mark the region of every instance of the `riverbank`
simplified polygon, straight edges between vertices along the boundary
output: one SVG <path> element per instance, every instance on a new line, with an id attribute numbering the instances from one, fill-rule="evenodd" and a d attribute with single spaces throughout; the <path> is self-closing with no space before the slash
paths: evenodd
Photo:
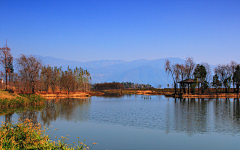
<path id="1" fill-rule="evenodd" d="M 15 93 L 11 93 L 8 91 L 0 90 L 0 108 L 7 108 L 23 106 L 32 105 L 39 105 L 44 104 L 45 100 L 44 98 L 39 95 L 33 95 L 35 94 L 27 95 L 20 95 Z"/>
<path id="2" fill-rule="evenodd" d="M 92 96 L 88 93 L 84 92 L 71 92 L 68 94 L 67 92 L 63 93 L 64 92 L 60 93 L 61 92 L 55 93 L 49 93 L 43 92 L 38 94 L 47 99 L 65 98 L 80 98 L 89 97 Z"/>
<path id="3" fill-rule="evenodd" d="M 111 89 L 107 90 L 101 90 L 100 92 L 104 94 L 102 95 L 115 94 L 120 94 L 118 95 L 129 94 L 146 95 L 163 95 L 167 97 L 182 98 L 239 98 L 240 96 L 240 94 L 234 93 L 215 93 L 213 92 L 205 94 L 186 94 L 188 93 L 182 94 L 174 94 L 174 89 L 150 89 L 152 90 L 146 89 L 147 90 L 139 89 Z"/>
<path id="4" fill-rule="evenodd" d="M 146 95 L 148 94 L 151 95 L 149 94 L 154 95 L 162 95 L 165 93 L 161 91 L 152 90 L 146 89 L 148 90 L 136 89 L 110 89 L 108 90 L 103 90 L 99 91 L 107 95 L 108 94 L 133 94 Z"/>
<path id="5" fill-rule="evenodd" d="M 239 98 L 240 96 L 240 94 L 225 93 L 221 93 L 217 94 L 216 93 L 212 94 L 205 95 L 205 94 L 200 95 L 190 94 L 172 94 L 171 96 L 175 98 Z"/>

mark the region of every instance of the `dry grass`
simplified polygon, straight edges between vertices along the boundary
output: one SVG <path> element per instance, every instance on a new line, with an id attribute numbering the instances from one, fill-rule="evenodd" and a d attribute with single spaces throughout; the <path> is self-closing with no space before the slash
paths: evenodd
<path id="1" fill-rule="evenodd" d="M 75 94 L 61 94 L 63 93 L 57 94 L 40 94 L 41 96 L 47 99 L 64 98 L 69 98 L 67 97 L 72 98 L 85 98 L 91 96 L 87 93 L 83 92 L 75 92 Z"/>
<path id="2" fill-rule="evenodd" d="M 14 93 L 10 93 L 7 91 L 0 90 L 0 108 L 15 107 L 23 106 L 28 105 L 35 105 L 44 104 L 45 100 L 44 98 L 39 95 L 33 95 L 35 94 L 29 95 L 19 95 Z"/>
<path id="3" fill-rule="evenodd" d="M 5 98 L 10 99 L 16 98 L 18 95 L 13 93 L 10 93 L 7 91 L 0 90 L 0 98 L 5 99 Z"/>

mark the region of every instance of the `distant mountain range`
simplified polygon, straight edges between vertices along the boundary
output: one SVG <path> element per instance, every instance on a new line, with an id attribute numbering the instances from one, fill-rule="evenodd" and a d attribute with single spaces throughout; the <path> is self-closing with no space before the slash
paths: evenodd
<path id="1" fill-rule="evenodd" d="M 90 72 L 92 79 L 92 83 L 113 82 L 113 81 L 118 82 L 130 82 L 142 84 L 149 84 L 156 87 L 161 83 L 162 87 L 167 87 L 167 83 L 171 86 L 173 84 L 172 77 L 167 75 L 164 69 L 165 60 L 168 59 L 170 60 L 172 64 L 179 63 L 184 63 L 185 60 L 178 58 L 165 58 L 153 60 L 149 60 L 141 59 L 132 61 L 114 60 L 99 60 L 86 62 L 74 61 L 70 61 L 52 57 L 46 56 L 33 55 L 41 60 L 44 65 L 48 65 L 53 66 L 62 67 L 63 70 L 66 70 L 68 66 L 73 69 L 77 67 L 83 67 L 81 68 L 86 69 Z"/>
<path id="2" fill-rule="evenodd" d="M 73 69 L 77 67 L 83 67 L 81 68 L 86 69 L 90 72 L 92 79 L 92 83 L 113 82 L 113 81 L 118 82 L 130 82 L 142 84 L 149 84 L 155 87 L 160 84 L 164 87 L 167 87 L 167 84 L 172 84 L 172 80 L 171 76 L 168 77 L 164 70 L 164 64 L 166 58 L 153 60 L 149 60 L 141 59 L 132 61 L 114 60 L 101 60 L 85 62 L 74 61 L 70 61 L 62 59 L 52 57 L 48 57 L 34 55 L 42 61 L 44 65 L 56 66 L 58 67 L 62 66 L 63 70 L 67 69 L 68 66 Z M 178 58 L 168 58 L 172 64 L 179 63 L 184 63 L 185 60 Z"/>

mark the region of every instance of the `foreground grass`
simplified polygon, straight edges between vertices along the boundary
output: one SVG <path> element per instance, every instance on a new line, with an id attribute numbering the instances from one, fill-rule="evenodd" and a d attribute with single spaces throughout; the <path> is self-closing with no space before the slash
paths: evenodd
<path id="1" fill-rule="evenodd" d="M 76 143 L 71 144 L 67 144 L 67 137 L 61 137 L 57 142 L 50 140 L 50 136 L 46 134 L 46 130 L 48 130 L 45 126 L 43 130 L 40 124 L 35 125 L 31 122 L 32 121 L 27 119 L 23 122 L 20 122 L 14 125 L 9 123 L 7 124 L 2 124 L 2 126 L 0 129 L 0 149 L 4 149 L 8 150 L 8 149 L 12 150 L 29 149 L 44 149 L 49 150 L 47 149 L 54 150 L 82 150 L 89 149 L 89 147 L 81 142 L 79 141 Z M 93 143 L 94 146 L 97 143 Z"/>
<path id="2" fill-rule="evenodd" d="M 43 104 L 45 101 L 45 99 L 39 95 L 33 95 L 35 94 L 29 95 L 19 95 L 10 93 L 7 91 L 0 90 L 0 108 L 16 107 L 21 106 L 32 105 L 36 105 Z"/>

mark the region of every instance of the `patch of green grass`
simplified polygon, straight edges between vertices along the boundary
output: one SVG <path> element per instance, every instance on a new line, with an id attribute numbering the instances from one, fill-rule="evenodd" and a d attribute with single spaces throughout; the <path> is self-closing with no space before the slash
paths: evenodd
<path id="1" fill-rule="evenodd" d="M 0 97 L 0 108 L 12 107 L 16 107 L 30 105 L 36 105 L 43 104 L 45 102 L 45 98 L 44 98 L 39 95 L 36 95 L 32 94 L 30 95 L 15 95 L 10 98 L 6 98 L 6 96 Z M 7 95 L 6 92 L 5 95 Z"/>

